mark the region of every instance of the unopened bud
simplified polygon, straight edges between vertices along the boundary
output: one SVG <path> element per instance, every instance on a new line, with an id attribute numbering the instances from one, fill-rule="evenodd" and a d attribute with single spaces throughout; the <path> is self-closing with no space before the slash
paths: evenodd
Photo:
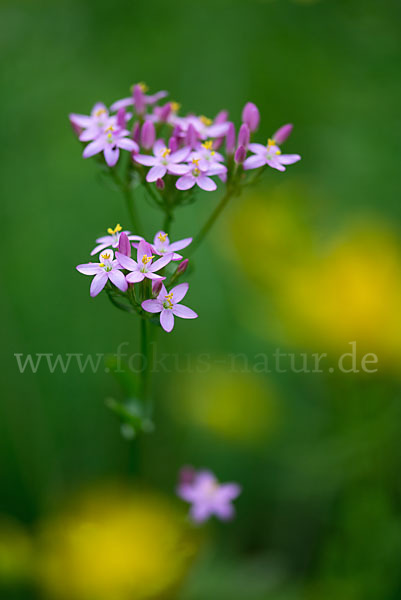
<path id="1" fill-rule="evenodd" d="M 246 150 L 244 146 L 239 146 L 236 151 L 235 154 L 234 159 L 237 164 L 239 164 L 243 163 L 246 157 Z"/>
<path id="2" fill-rule="evenodd" d="M 83 130 L 83 128 L 79 125 L 78 124 L 75 119 L 76 115 L 72 114 L 70 114 L 69 117 L 70 122 L 73 130 L 75 134 L 79 137 Z"/>
<path id="3" fill-rule="evenodd" d="M 186 136 L 186 145 L 192 148 L 195 148 L 198 139 L 196 130 L 192 124 L 189 124 Z"/>
<path id="4" fill-rule="evenodd" d="M 163 190 L 165 186 L 164 180 L 162 178 L 158 178 L 156 181 L 156 186 L 159 190 Z"/>
<path id="5" fill-rule="evenodd" d="M 118 248 L 120 253 L 125 255 L 129 257 L 131 256 L 131 247 L 130 242 L 126 233 L 123 232 L 120 234 Z"/>
<path id="6" fill-rule="evenodd" d="M 259 127 L 260 116 L 259 111 L 256 105 L 252 102 L 248 102 L 244 107 L 242 114 L 242 121 L 247 124 L 251 132 L 255 131 Z"/>
<path id="7" fill-rule="evenodd" d="M 171 103 L 169 102 L 161 107 L 160 106 L 159 115 L 159 119 L 162 121 L 167 121 L 167 120 L 170 115 L 172 109 L 171 108 Z"/>
<path id="8" fill-rule="evenodd" d="M 141 131 L 141 143 L 144 148 L 148 150 L 152 147 L 155 141 L 156 135 L 154 124 L 150 121 L 146 120 L 143 125 Z"/>
<path id="9" fill-rule="evenodd" d="M 140 85 L 136 84 L 134 87 L 133 91 L 133 95 L 134 105 L 137 113 L 139 114 L 143 114 L 145 110 L 145 99 L 144 94 Z"/>
<path id="10" fill-rule="evenodd" d="M 163 284 L 163 280 L 159 279 L 157 280 L 153 280 L 152 283 L 152 295 L 156 297 L 160 292 Z"/>
<path id="11" fill-rule="evenodd" d="M 173 153 L 177 151 L 179 146 L 178 138 L 173 135 L 173 136 L 171 136 L 168 143 L 168 147 L 171 151 Z"/>
<path id="12" fill-rule="evenodd" d="M 228 128 L 226 136 L 226 148 L 227 154 L 233 154 L 235 150 L 236 140 L 236 135 L 234 123 L 230 122 Z"/>
<path id="13" fill-rule="evenodd" d="M 126 128 L 125 127 L 126 119 L 126 112 L 125 107 L 122 107 L 118 110 L 117 115 L 117 125 L 122 129 Z"/>
<path id="14" fill-rule="evenodd" d="M 139 144 L 140 140 L 141 132 L 140 122 L 136 121 L 133 127 L 132 133 L 132 137 L 135 142 Z"/>
<path id="15" fill-rule="evenodd" d="M 177 274 L 181 274 L 185 272 L 187 268 L 189 261 L 189 259 L 187 258 L 180 263 L 177 269 Z"/>
<path id="16" fill-rule="evenodd" d="M 238 146 L 243 146 L 247 149 L 250 139 L 250 131 L 248 125 L 245 123 L 243 123 L 240 128 L 238 136 Z"/>
<path id="17" fill-rule="evenodd" d="M 227 121 L 228 117 L 228 111 L 224 110 L 221 110 L 216 116 L 214 120 L 214 123 L 217 124 L 225 123 Z"/>
<path id="18" fill-rule="evenodd" d="M 280 145 L 285 142 L 292 132 L 293 126 L 292 124 L 287 124 L 278 129 L 273 136 L 274 141 L 278 144 Z"/>

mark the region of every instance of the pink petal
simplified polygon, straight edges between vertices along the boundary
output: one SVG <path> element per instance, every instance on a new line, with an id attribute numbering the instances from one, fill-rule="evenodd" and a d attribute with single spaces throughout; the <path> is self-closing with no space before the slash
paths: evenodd
<path id="1" fill-rule="evenodd" d="M 151 168 L 147 174 L 146 179 L 149 182 L 153 182 L 160 178 L 163 178 L 167 171 L 167 167 L 160 165 L 156 165 Z"/>
<path id="2" fill-rule="evenodd" d="M 133 271 L 138 269 L 138 264 L 132 259 L 124 254 L 120 253 L 121 252 L 116 252 L 116 257 L 122 267 L 128 270 Z"/>
<path id="3" fill-rule="evenodd" d="M 92 250 L 91 255 L 92 256 L 100 252 L 111 245 L 110 241 L 109 243 L 103 243 L 98 245 Z"/>
<path id="4" fill-rule="evenodd" d="M 161 325 L 166 332 L 171 332 L 174 326 L 174 317 L 172 313 L 171 309 L 163 309 L 160 316 L 160 321 Z"/>
<path id="5" fill-rule="evenodd" d="M 169 160 L 170 162 L 175 163 L 179 163 L 185 161 L 188 157 L 191 151 L 192 150 L 188 147 L 184 147 L 175 152 L 170 155 Z"/>
<path id="6" fill-rule="evenodd" d="M 155 272 L 159 270 L 172 261 L 173 255 L 172 253 L 169 253 L 154 262 L 149 266 L 148 270 L 152 272 Z"/>
<path id="7" fill-rule="evenodd" d="M 170 293 L 173 293 L 173 300 L 174 304 L 180 302 L 185 296 L 189 288 L 189 284 L 187 283 L 181 283 L 170 290 Z"/>
<path id="8" fill-rule="evenodd" d="M 257 154 L 265 154 L 267 151 L 266 145 L 265 147 L 264 145 L 257 143 L 250 143 L 248 146 L 249 150 L 254 153 Z"/>
<path id="9" fill-rule="evenodd" d="M 168 246 L 169 251 L 174 252 L 178 250 L 181 250 L 185 248 L 192 243 L 192 238 L 185 238 L 185 239 L 174 242 Z"/>
<path id="10" fill-rule="evenodd" d="M 121 108 L 133 105 L 133 96 L 126 98 L 117 101 L 111 105 L 110 110 L 114 112 L 114 111 L 118 111 Z"/>
<path id="11" fill-rule="evenodd" d="M 83 153 L 83 158 L 88 158 L 102 151 L 104 147 L 105 143 L 104 137 L 100 137 L 87 145 L 84 150 Z"/>
<path id="12" fill-rule="evenodd" d="M 165 141 L 161 139 L 157 139 L 153 147 L 153 152 L 155 156 L 162 154 L 166 147 Z"/>
<path id="13" fill-rule="evenodd" d="M 282 164 L 286 165 L 293 164 L 301 160 L 301 156 L 297 154 L 286 154 L 282 155 L 278 155 L 278 161 Z"/>
<path id="14" fill-rule="evenodd" d="M 108 280 L 108 276 L 106 272 L 102 270 L 102 273 L 100 273 L 96 274 L 91 283 L 90 290 L 90 295 L 91 297 L 95 297 L 97 295 L 102 291 Z"/>
<path id="15" fill-rule="evenodd" d="M 145 278 L 145 274 L 140 272 L 141 271 L 137 270 L 129 273 L 126 277 L 126 281 L 130 283 L 137 283 L 141 282 Z"/>
<path id="16" fill-rule="evenodd" d="M 208 504 L 198 503 L 193 505 L 190 511 L 190 515 L 195 522 L 201 523 L 207 520 L 212 514 L 210 508 Z"/>
<path id="17" fill-rule="evenodd" d="M 165 280 L 166 278 L 162 276 L 156 274 L 149 271 L 145 273 L 144 272 L 144 276 L 149 279 L 154 280 L 158 279 L 159 280 Z"/>
<path id="18" fill-rule="evenodd" d="M 109 278 L 115 286 L 124 292 L 128 289 L 128 284 L 125 277 L 122 272 L 116 269 L 112 269 L 108 274 Z"/>
<path id="19" fill-rule="evenodd" d="M 153 166 L 158 162 L 157 158 L 153 156 L 140 154 L 136 154 L 133 159 L 140 164 L 144 165 L 145 166 Z"/>
<path id="20" fill-rule="evenodd" d="M 234 507 L 231 504 L 227 503 L 224 503 L 220 504 L 214 505 L 214 511 L 216 515 L 217 516 L 222 520 L 227 521 L 225 520 L 230 520 L 234 517 L 235 513 Z"/>
<path id="21" fill-rule="evenodd" d="M 70 121 L 80 127 L 87 128 L 91 126 L 92 122 L 92 117 L 90 116 L 71 113 L 69 116 Z"/>
<path id="22" fill-rule="evenodd" d="M 158 313 L 162 311 L 163 310 L 163 306 L 161 302 L 159 300 L 155 299 L 150 299 L 143 302 L 142 303 L 142 308 L 146 311 L 152 313 Z"/>
<path id="23" fill-rule="evenodd" d="M 203 176 L 199 176 L 196 180 L 197 185 L 202 189 L 206 191 L 213 191 L 217 189 L 217 186 L 215 182 L 209 177 L 202 175 Z"/>
<path id="24" fill-rule="evenodd" d="M 117 163 L 119 156 L 120 152 L 118 147 L 113 148 L 110 144 L 106 144 L 104 148 L 104 154 L 106 162 L 107 163 L 109 167 L 113 167 Z"/>
<path id="25" fill-rule="evenodd" d="M 248 170 L 262 167 L 262 166 L 266 165 L 266 158 L 260 155 L 254 155 L 249 157 L 244 161 L 243 166 L 244 170 Z"/>
<path id="26" fill-rule="evenodd" d="M 271 159 L 266 161 L 267 163 L 270 167 L 283 172 L 286 170 L 284 166 L 279 162 L 278 158 L 276 159 Z"/>
<path id="27" fill-rule="evenodd" d="M 195 178 L 191 175 L 183 175 L 185 176 L 179 178 L 176 183 L 176 188 L 183 191 L 190 189 L 195 185 Z"/>
<path id="28" fill-rule="evenodd" d="M 191 309 L 183 305 L 179 304 L 174 304 L 172 311 L 173 312 L 175 316 L 186 319 L 193 319 L 198 317 L 198 315 Z M 174 296 L 173 299 L 174 301 Z"/>
<path id="29" fill-rule="evenodd" d="M 138 146 L 134 141 L 128 138 L 122 138 L 117 141 L 117 145 L 121 148 L 130 151 L 139 151 L 139 147 Z"/>
<path id="30" fill-rule="evenodd" d="M 189 172 L 191 168 L 189 165 L 183 164 L 173 164 L 175 163 L 168 165 L 167 169 L 170 174 L 177 175 L 184 175 Z"/>
<path id="31" fill-rule="evenodd" d="M 152 247 L 149 243 L 144 240 L 141 240 L 138 245 L 137 252 L 137 257 L 138 263 L 142 263 L 142 259 L 145 254 L 148 257 L 152 256 L 153 252 L 153 248 Z"/>
<path id="32" fill-rule="evenodd" d="M 101 267 L 100 268 L 98 263 L 88 263 L 84 264 L 80 264 L 75 268 L 81 273 L 87 275 L 94 275 L 100 272 L 104 272 L 103 271 Z"/>

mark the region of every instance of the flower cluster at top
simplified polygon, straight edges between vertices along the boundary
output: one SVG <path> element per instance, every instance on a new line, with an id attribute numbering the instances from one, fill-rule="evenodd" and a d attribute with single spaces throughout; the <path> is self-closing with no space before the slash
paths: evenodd
<path id="1" fill-rule="evenodd" d="M 102 103 L 96 103 L 89 115 L 70 114 L 70 121 L 80 141 L 86 143 L 82 157 L 87 158 L 103 153 L 107 166 L 113 167 L 117 164 L 122 149 L 131 153 L 133 168 L 138 170 L 147 183 L 155 182 L 160 191 L 164 189 L 166 176 L 173 179 L 175 187 L 183 192 L 196 186 L 207 191 L 214 191 L 217 187 L 215 178 L 225 183 L 230 179 L 232 173 L 242 166 L 241 173 L 266 166 L 284 172 L 287 166 L 300 160 L 299 154 L 283 154 L 280 147 L 292 132 L 292 125 L 284 125 L 264 144 L 251 142 L 252 136 L 258 128 L 260 120 L 259 109 L 252 103 L 247 103 L 242 112 L 242 123 L 237 133 L 233 122 L 229 121 L 227 111 L 222 111 L 213 119 L 192 114 L 185 116 L 179 114 L 180 106 L 175 102 L 158 103 L 167 96 L 167 92 L 162 91 L 152 95 L 147 94 L 147 87 L 143 84 L 135 84 L 132 89 L 132 95 L 113 103 L 109 109 Z"/>
<path id="2" fill-rule="evenodd" d="M 108 235 L 98 238 L 91 255 L 99 254 L 99 262 L 92 262 L 81 264 L 76 267 L 80 273 L 93 276 L 90 288 L 90 296 L 95 297 L 105 288 L 111 300 L 117 307 L 130 312 L 138 312 L 143 318 L 147 314 L 160 313 L 160 325 L 167 333 L 173 330 L 175 317 L 193 319 L 198 316 L 194 311 L 181 303 L 189 288 L 188 282 L 172 286 L 186 270 L 189 261 L 177 252 L 184 249 L 192 242 L 192 237 L 171 243 L 168 234 L 162 231 L 157 232 L 152 243 L 148 243 L 141 236 L 133 235 L 118 224 L 115 228 L 107 230 Z M 174 271 L 166 272 L 165 266 L 180 261 Z M 131 256 L 133 247 L 136 252 L 136 261 Z M 169 292 L 166 287 L 167 278 L 169 282 Z"/>

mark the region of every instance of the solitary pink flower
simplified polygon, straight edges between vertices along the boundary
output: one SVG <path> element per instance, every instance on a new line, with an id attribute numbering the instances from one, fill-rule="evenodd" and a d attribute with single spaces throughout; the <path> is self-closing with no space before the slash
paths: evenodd
<path id="1" fill-rule="evenodd" d="M 110 228 L 107 229 L 107 233 L 110 235 L 100 237 L 96 239 L 98 245 L 92 250 L 91 255 L 97 254 L 103 250 L 110 247 L 117 248 L 119 244 L 120 237 L 122 233 L 125 233 L 130 241 L 139 241 L 143 239 L 141 236 L 136 235 L 132 235 L 130 231 L 127 230 L 123 231 L 121 225 L 118 223 L 114 229 Z"/>
<path id="2" fill-rule="evenodd" d="M 91 297 L 94 297 L 102 291 L 109 279 L 119 289 L 124 292 L 129 288 L 125 277 L 121 271 L 121 267 L 117 260 L 113 260 L 113 250 L 105 250 L 100 253 L 100 263 L 92 263 L 80 264 L 75 268 L 81 273 L 87 275 L 94 275 L 90 288 L 90 293 Z"/>
<path id="3" fill-rule="evenodd" d="M 301 159 L 301 156 L 297 154 L 282 154 L 280 149 L 275 140 L 269 139 L 266 146 L 256 143 L 249 144 L 249 148 L 254 154 L 246 159 L 243 164 L 244 170 L 255 169 L 267 165 L 280 171 L 286 171 L 285 165 L 293 164 Z"/>
<path id="4" fill-rule="evenodd" d="M 141 154 L 134 154 L 134 160 L 140 164 L 153 167 L 148 172 L 146 178 L 147 182 L 153 182 L 164 177 L 168 173 L 175 175 L 181 175 L 187 172 L 189 166 L 180 164 L 190 155 L 190 148 L 186 147 L 183 148 L 174 152 L 167 148 L 163 140 L 158 139 L 155 143 L 153 147 L 154 156 Z"/>
<path id="5" fill-rule="evenodd" d="M 156 254 L 160 256 L 167 255 L 165 254 L 173 253 L 172 261 L 176 261 L 184 258 L 175 251 L 181 250 L 189 246 L 192 241 L 192 238 L 186 238 L 176 242 L 170 243 L 168 234 L 162 231 L 158 231 L 155 236 L 153 243 L 153 248 Z"/>
<path id="6" fill-rule="evenodd" d="M 145 83 L 135 84 L 141 89 L 142 95 L 141 101 L 145 104 L 155 104 L 158 100 L 163 98 L 168 95 L 168 91 L 160 91 L 152 95 L 147 95 L 146 93 L 148 89 Z M 132 106 L 135 104 L 134 94 L 130 95 L 132 96 L 117 101 L 109 108 L 113 111 L 117 111 L 122 107 Z M 133 86 L 132 90 L 134 92 L 135 86 Z"/>
<path id="7" fill-rule="evenodd" d="M 90 157 L 103 151 L 106 162 L 111 168 L 117 163 L 120 152 L 120 148 L 125 150 L 138 152 L 139 148 L 136 142 L 126 136 L 130 135 L 129 131 L 124 129 L 119 129 L 112 125 L 110 125 L 93 141 L 86 146 L 83 152 L 83 157 L 86 158 Z"/>
<path id="8" fill-rule="evenodd" d="M 189 283 L 182 283 L 171 289 L 169 294 L 163 284 L 156 299 L 145 300 L 142 304 L 142 308 L 146 311 L 152 313 L 160 313 L 160 321 L 161 325 L 166 332 L 171 332 L 174 326 L 174 316 L 186 319 L 193 319 L 199 316 L 191 309 L 178 303 L 183 299 L 187 292 L 189 287 Z"/>
<path id="9" fill-rule="evenodd" d="M 190 516 L 196 523 L 202 523 L 214 515 L 223 520 L 229 520 L 234 517 L 235 511 L 231 501 L 236 499 L 241 492 L 241 487 L 236 483 L 231 483 L 219 484 L 214 474 L 209 471 L 201 471 L 192 473 L 187 469 L 179 484 L 177 492 L 178 496 L 191 504 Z"/>
<path id="10" fill-rule="evenodd" d="M 158 271 L 168 264 L 172 259 L 173 254 L 169 254 L 153 262 L 154 257 L 152 254 L 153 250 L 151 245 L 143 240 L 139 242 L 137 250 L 137 262 L 125 255 L 119 252 L 116 252 L 116 256 L 122 268 L 126 269 L 131 272 L 125 277 L 129 283 L 137 283 L 142 281 L 146 278 L 154 280 L 155 279 L 164 279 L 166 278 L 156 274 L 156 271 Z"/>
<path id="11" fill-rule="evenodd" d="M 191 164 L 187 166 L 187 173 L 178 179 L 176 183 L 177 190 L 187 190 L 197 185 L 202 189 L 206 191 L 213 191 L 217 189 L 217 184 L 209 177 L 212 175 L 224 175 L 226 171 L 226 167 L 217 163 L 206 169 L 202 169 L 200 166 L 200 159 L 193 158 Z"/>

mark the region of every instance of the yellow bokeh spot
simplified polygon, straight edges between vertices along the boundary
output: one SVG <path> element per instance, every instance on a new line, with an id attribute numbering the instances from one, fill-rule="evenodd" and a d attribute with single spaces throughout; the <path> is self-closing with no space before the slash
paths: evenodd
<path id="1" fill-rule="evenodd" d="M 172 111 L 176 113 L 177 112 L 180 110 L 181 106 L 181 104 L 177 102 L 173 101 L 170 103 L 171 109 Z"/>
<path id="2" fill-rule="evenodd" d="M 110 489 L 98 489 L 78 500 L 69 510 L 43 523 L 40 538 L 37 577 L 42 587 L 51 598 L 63 600 L 143 600 L 169 596 L 185 575 L 197 550 L 199 541 L 196 534 L 191 530 L 182 514 L 163 497 L 148 493 L 134 493 L 128 490 Z"/>
<path id="3" fill-rule="evenodd" d="M 142 82 L 139 82 L 138 84 L 142 92 L 145 93 L 149 91 L 149 88 L 146 83 Z"/>

